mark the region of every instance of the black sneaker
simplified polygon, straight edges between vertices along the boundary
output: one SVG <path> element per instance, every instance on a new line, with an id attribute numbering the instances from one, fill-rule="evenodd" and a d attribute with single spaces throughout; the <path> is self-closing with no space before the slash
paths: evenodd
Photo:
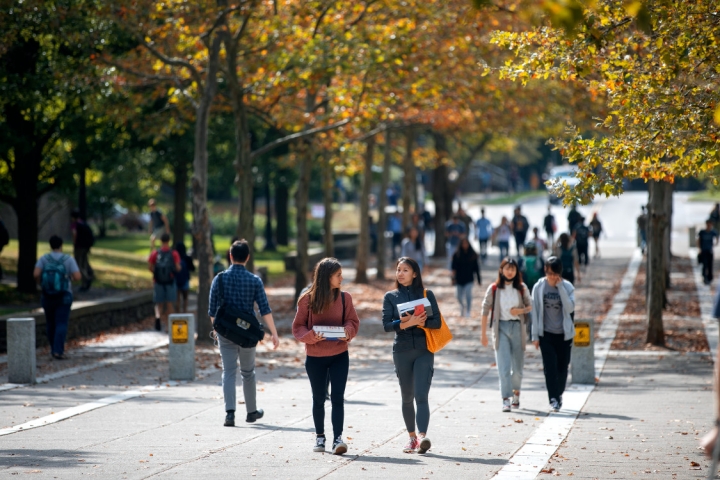
<path id="1" fill-rule="evenodd" d="M 316 439 L 316 443 L 313 449 L 314 452 L 325 452 L 326 450 L 326 437 L 324 436 L 317 436 Z"/>
<path id="2" fill-rule="evenodd" d="M 160 318 L 156 318 L 155 321 L 155 330 L 157 331 L 161 331 L 161 323 Z"/>
<path id="3" fill-rule="evenodd" d="M 347 446 L 343 441 L 341 436 L 338 436 L 334 441 L 333 443 L 332 454 L 337 455 L 342 455 L 347 452 Z"/>
<path id="4" fill-rule="evenodd" d="M 562 395 L 560 395 L 558 401 L 558 408 L 561 409 L 563 404 L 563 400 Z"/>
<path id="5" fill-rule="evenodd" d="M 228 427 L 232 427 L 235 426 L 235 412 L 233 411 L 228 411 L 225 419 L 224 426 Z"/>
<path id="6" fill-rule="evenodd" d="M 250 413 L 247 414 L 246 421 L 248 423 L 252 423 L 259 419 L 261 419 L 264 415 L 264 411 L 261 409 L 259 409 L 254 412 Z"/>

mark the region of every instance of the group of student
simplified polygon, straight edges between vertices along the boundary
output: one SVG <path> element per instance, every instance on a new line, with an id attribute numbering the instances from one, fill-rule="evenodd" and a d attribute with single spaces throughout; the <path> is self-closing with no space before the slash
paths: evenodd
<path id="1" fill-rule="evenodd" d="M 489 319 L 499 376 L 503 412 L 519 407 L 526 339 L 526 325 L 531 325 L 531 341 L 541 350 L 551 411 L 558 411 L 562 406 L 562 397 L 566 384 L 571 345 L 574 336 L 573 315 L 575 305 L 573 284 L 562 278 L 561 260 L 553 255 L 544 264 L 544 274 L 531 291 L 523 281 L 518 262 L 509 256 L 501 262 L 497 278 L 487 290 L 483 304 L 481 323 L 481 345 L 488 346 L 487 328 Z M 359 331 L 360 321 L 350 294 L 342 290 L 343 277 L 342 266 L 335 258 L 325 258 L 316 264 L 311 285 L 300 294 L 292 327 L 293 337 L 305 344 L 305 366 L 312 394 L 312 413 L 315 429 L 314 452 L 326 452 L 329 444 L 331 453 L 342 456 L 349 449 L 343 439 L 344 417 L 344 395 L 350 369 L 349 344 Z M 435 353 L 428 347 L 428 329 L 440 329 L 443 322 L 436 297 L 423 283 L 421 267 L 415 259 L 401 256 L 396 263 L 395 288 L 385 293 L 382 308 L 382 321 L 385 332 L 394 334 L 392 357 L 400 388 L 401 412 L 409 436 L 402 452 L 423 454 L 430 450 L 432 443 L 428 435 L 430 416 L 429 393 L 433 378 Z M 277 349 L 279 341 L 262 281 L 244 268 L 251 254 L 247 242 L 239 240 L 230 247 L 231 267 L 212 282 L 208 314 L 213 322 L 223 305 L 228 305 L 251 316 L 256 303 Z M 258 341 L 234 343 L 217 334 L 221 349 L 226 416 L 224 425 L 235 426 L 235 383 L 239 358 L 247 413 L 246 422 L 254 422 L 264 416 L 263 410 L 257 408 L 255 397 L 255 348 Z M 328 395 L 332 408 L 332 438 L 328 442 L 325 431 L 325 405 Z M 422 312 L 417 309 L 401 313 L 400 304 L 426 299 L 427 308 Z M 323 330 L 336 326 L 338 338 L 326 337 Z"/>

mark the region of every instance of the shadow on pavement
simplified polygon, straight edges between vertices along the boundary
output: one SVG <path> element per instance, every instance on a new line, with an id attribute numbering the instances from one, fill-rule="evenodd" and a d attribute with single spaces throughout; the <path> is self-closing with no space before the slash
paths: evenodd
<path id="1" fill-rule="evenodd" d="M 453 462 L 458 463 L 475 463 L 489 465 L 504 465 L 508 463 L 508 459 L 498 458 L 480 458 L 476 457 L 472 458 L 466 457 L 454 457 L 442 455 L 438 455 L 434 454 L 430 450 L 425 456 Z"/>
<path id="2" fill-rule="evenodd" d="M 35 449 L 8 449 L 3 451 L 0 457 L 0 467 L 6 468 L 17 467 L 23 467 L 66 468 L 76 467 L 81 463 L 92 464 L 96 462 L 87 459 L 96 455 L 96 453 L 82 451 L 78 450 L 52 449 L 43 450 Z M 67 455 L 72 452 L 72 456 Z"/>

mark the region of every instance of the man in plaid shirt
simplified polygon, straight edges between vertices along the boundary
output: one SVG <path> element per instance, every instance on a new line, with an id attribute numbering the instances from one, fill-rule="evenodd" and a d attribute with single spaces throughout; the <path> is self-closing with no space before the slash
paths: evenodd
<path id="1" fill-rule="evenodd" d="M 262 281 L 259 277 L 247 271 L 245 267 L 250 255 L 249 245 L 244 239 L 233 243 L 230 249 L 232 264 L 223 274 L 223 302 L 249 314 L 254 315 L 254 304 L 257 303 L 261 316 L 271 333 L 274 350 L 279 346 L 279 340 Z M 239 359 L 243 385 L 243 391 L 247 413 L 246 422 L 252 423 L 264 416 L 263 409 L 257 409 L 256 398 L 255 361 L 256 345 L 242 347 L 215 332 L 218 341 L 222 360 L 223 371 L 222 378 L 226 413 L 225 426 L 235 426 L 237 364 Z M 216 276 L 211 287 L 208 313 L 212 322 L 220 305 L 219 276 Z"/>

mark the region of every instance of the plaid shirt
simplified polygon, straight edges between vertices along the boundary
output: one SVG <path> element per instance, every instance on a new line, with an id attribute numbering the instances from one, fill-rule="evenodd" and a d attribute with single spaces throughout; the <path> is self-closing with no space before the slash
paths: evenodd
<path id="1" fill-rule="evenodd" d="M 267 298 L 262 281 L 259 277 L 247 271 L 245 267 L 241 265 L 234 264 L 220 275 L 223 275 L 223 295 L 225 304 L 230 305 L 249 314 L 254 314 L 254 303 L 257 303 L 261 317 L 271 313 Z M 219 274 L 213 281 L 210 292 L 208 316 L 214 317 L 220 305 L 220 299 L 218 279 L 219 279 Z"/>

